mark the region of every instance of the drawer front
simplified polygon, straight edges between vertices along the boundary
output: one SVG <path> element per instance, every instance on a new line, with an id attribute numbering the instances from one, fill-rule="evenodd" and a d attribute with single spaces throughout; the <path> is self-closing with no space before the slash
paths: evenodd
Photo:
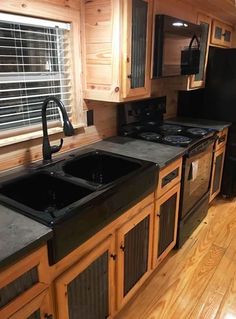
<path id="1" fill-rule="evenodd" d="M 178 183 L 179 183 L 181 179 L 182 167 L 182 158 L 181 158 L 176 161 L 163 169 L 160 171 L 158 185 L 155 195 L 156 199 L 161 197 L 163 195 L 174 186 Z"/>
<path id="2" fill-rule="evenodd" d="M 47 247 L 45 246 L 32 253 L 24 258 L 17 263 L 7 268 L 0 273 L 0 318 L 8 317 L 22 307 L 22 303 L 26 303 L 43 291 L 48 287 L 50 282 L 47 255 Z"/>
<path id="3" fill-rule="evenodd" d="M 217 134 L 218 138 L 215 145 L 215 151 L 217 151 L 221 148 L 225 146 L 227 142 L 228 130 L 228 128 L 225 129 Z"/>

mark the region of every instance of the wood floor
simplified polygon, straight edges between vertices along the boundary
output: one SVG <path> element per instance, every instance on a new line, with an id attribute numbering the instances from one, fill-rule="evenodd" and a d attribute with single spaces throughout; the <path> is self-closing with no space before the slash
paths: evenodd
<path id="1" fill-rule="evenodd" d="M 191 237 L 180 250 L 172 252 L 165 262 L 153 273 L 148 281 L 141 289 L 142 291 L 137 295 L 131 301 L 122 311 L 116 319 L 194 319 L 201 318 L 208 319 L 212 318 L 236 319 L 236 199 L 230 201 L 216 198 L 209 210 L 208 215 Z"/>

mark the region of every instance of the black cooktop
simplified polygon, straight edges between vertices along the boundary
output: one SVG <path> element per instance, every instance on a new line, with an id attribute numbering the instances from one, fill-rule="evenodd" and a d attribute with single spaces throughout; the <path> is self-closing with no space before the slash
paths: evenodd
<path id="1" fill-rule="evenodd" d="M 163 121 L 164 122 L 158 122 L 134 123 L 126 125 L 122 125 L 119 130 L 119 134 L 123 136 L 131 137 L 144 140 L 176 146 L 186 147 L 196 143 L 204 138 L 208 137 L 214 134 L 214 130 L 196 127 L 187 127 L 179 125 L 171 124 L 167 124 Z"/>

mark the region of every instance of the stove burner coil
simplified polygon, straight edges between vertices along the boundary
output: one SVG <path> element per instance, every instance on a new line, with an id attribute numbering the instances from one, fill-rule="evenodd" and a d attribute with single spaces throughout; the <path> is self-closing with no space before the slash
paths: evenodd
<path id="1" fill-rule="evenodd" d="M 192 139 L 188 137 L 180 135 L 168 135 L 164 137 L 163 140 L 166 143 L 177 146 L 178 145 L 183 146 L 187 146 L 190 142 L 191 144 Z"/>

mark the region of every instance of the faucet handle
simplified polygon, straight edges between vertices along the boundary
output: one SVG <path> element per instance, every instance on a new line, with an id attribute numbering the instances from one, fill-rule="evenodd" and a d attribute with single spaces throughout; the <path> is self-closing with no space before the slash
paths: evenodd
<path id="1" fill-rule="evenodd" d="M 51 146 L 51 153 L 55 153 L 59 151 L 60 151 L 60 150 L 62 147 L 63 143 L 63 139 L 61 137 L 60 142 L 60 144 L 59 145 L 55 145 Z"/>

